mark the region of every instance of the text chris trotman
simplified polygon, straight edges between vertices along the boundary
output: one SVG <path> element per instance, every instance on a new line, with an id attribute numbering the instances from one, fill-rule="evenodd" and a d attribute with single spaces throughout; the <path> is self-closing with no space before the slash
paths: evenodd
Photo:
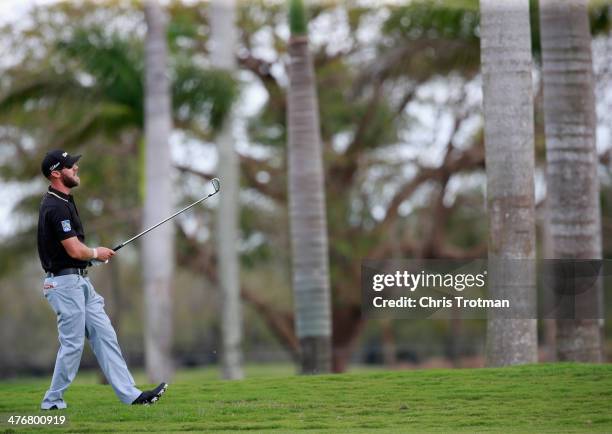
<path id="1" fill-rule="evenodd" d="M 492 300 L 480 297 L 472 298 L 457 295 L 439 296 L 424 295 L 416 298 L 412 295 L 408 296 L 400 296 L 394 295 L 389 298 L 382 292 L 387 288 L 401 288 L 412 293 L 422 288 L 450 289 L 458 292 L 462 292 L 467 289 L 477 288 L 482 289 L 486 287 L 487 269 L 480 273 L 460 273 L 456 274 L 450 273 L 430 273 L 423 271 L 417 273 L 397 270 L 393 273 L 377 273 L 372 276 L 372 290 L 378 294 L 371 298 L 372 308 L 450 308 L 454 307 L 461 308 L 481 308 L 494 307 L 501 308 L 510 306 L 510 301 L 506 299 Z"/>
<path id="2" fill-rule="evenodd" d="M 362 264 L 361 295 L 361 310 L 363 315 L 373 318 L 401 318 L 424 319 L 464 318 L 483 319 L 493 316 L 498 318 L 531 319 L 602 319 L 606 300 L 612 300 L 612 261 L 592 260 L 520 260 L 503 258 L 492 260 L 481 259 L 469 261 L 451 260 L 413 260 L 409 259 L 377 260 L 364 260 Z"/>

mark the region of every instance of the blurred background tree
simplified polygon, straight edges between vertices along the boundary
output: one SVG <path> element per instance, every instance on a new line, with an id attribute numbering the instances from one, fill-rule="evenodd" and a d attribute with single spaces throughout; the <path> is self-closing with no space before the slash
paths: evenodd
<path id="1" fill-rule="evenodd" d="M 144 180 L 145 188 L 142 225 L 144 231 L 166 218 L 173 213 L 175 192 L 169 139 L 172 129 L 171 101 L 169 73 L 169 59 L 166 37 L 167 15 L 157 0 L 145 0 L 144 8 L 147 31 L 145 41 L 145 81 L 144 104 L 145 108 L 144 127 L 145 132 L 144 143 Z M 144 319 L 145 365 L 149 382 L 156 383 L 172 380 L 174 372 L 172 356 L 173 322 L 173 278 L 175 266 L 174 243 L 174 225 L 162 225 L 141 241 L 142 251 L 142 278 L 144 285 Z"/>
<path id="2" fill-rule="evenodd" d="M 331 345 L 332 323 L 328 238 L 321 136 L 320 111 L 316 86 L 316 77 L 309 44 L 308 19 L 302 0 L 288 0 L 290 36 L 288 47 L 288 70 L 289 86 L 287 90 L 287 166 L 292 269 L 292 283 L 295 317 L 295 330 L 300 342 L 300 358 L 301 372 L 307 374 L 329 373 L 331 369 Z"/>
<path id="3" fill-rule="evenodd" d="M 242 330 L 243 324 L 240 291 L 239 236 L 239 203 L 240 177 L 238 156 L 235 149 L 235 133 L 237 109 L 230 112 L 216 137 L 218 156 L 217 174 L 221 177 L 223 193 L 219 198 L 218 213 L 216 222 L 219 282 L 222 295 L 221 312 L 221 337 L 222 343 L 221 358 L 223 379 L 243 379 Z M 230 76 L 236 75 L 237 71 L 236 55 L 238 32 L 236 25 L 236 2 L 232 0 L 214 0 L 210 6 L 211 26 L 211 62 Z"/>
<path id="4" fill-rule="evenodd" d="M 564 3 L 540 0 L 541 42 L 543 74 L 544 113 L 546 140 L 547 180 L 549 203 L 548 223 L 551 237 L 551 257 L 557 259 L 602 259 L 601 217 L 596 136 L 596 119 L 592 53 L 587 0 L 577 0 Z M 598 362 L 602 360 L 602 328 L 599 319 L 557 320 L 557 353 L 559 360 Z M 588 302 L 596 305 L 603 300 L 601 283 Z"/>
<path id="5" fill-rule="evenodd" d="M 508 318 L 493 311 L 487 315 L 486 366 L 502 366 L 538 362 L 537 321 L 533 316 L 524 317 L 525 312 L 536 312 L 537 295 L 536 288 L 536 269 L 533 261 L 536 257 L 535 214 L 534 112 L 533 101 L 531 33 L 528 1 L 514 0 L 501 3 L 491 0 L 480 0 L 481 64 L 483 88 L 484 137 L 486 150 L 487 206 L 489 228 L 488 245 L 488 289 L 493 298 L 510 300 L 514 315 Z M 522 306 L 521 312 L 513 306 Z"/>

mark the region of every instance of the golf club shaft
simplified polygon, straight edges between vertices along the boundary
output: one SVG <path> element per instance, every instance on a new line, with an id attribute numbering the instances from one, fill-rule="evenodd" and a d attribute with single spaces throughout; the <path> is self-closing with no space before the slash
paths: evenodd
<path id="1" fill-rule="evenodd" d="M 180 214 L 196 205 L 212 196 L 220 190 L 216 190 L 216 191 L 184 208 L 169 217 L 158 223 L 150 227 L 142 232 L 127 240 L 113 248 L 114 251 L 116 251 L 135 240 L 168 221 Z"/>

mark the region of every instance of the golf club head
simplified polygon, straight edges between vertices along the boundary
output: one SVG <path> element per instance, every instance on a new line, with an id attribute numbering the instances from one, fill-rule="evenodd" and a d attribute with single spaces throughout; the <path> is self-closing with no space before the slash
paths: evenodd
<path id="1" fill-rule="evenodd" d="M 213 178 L 211 181 L 216 194 L 220 189 L 220 182 L 218 178 Z"/>

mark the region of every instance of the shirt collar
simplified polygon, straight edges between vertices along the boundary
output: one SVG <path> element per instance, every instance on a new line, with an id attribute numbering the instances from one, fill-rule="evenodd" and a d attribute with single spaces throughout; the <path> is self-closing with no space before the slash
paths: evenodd
<path id="1" fill-rule="evenodd" d="M 72 199 L 72 195 L 66 194 L 57 190 L 50 186 L 49 187 L 48 191 L 66 200 L 70 200 Z"/>

